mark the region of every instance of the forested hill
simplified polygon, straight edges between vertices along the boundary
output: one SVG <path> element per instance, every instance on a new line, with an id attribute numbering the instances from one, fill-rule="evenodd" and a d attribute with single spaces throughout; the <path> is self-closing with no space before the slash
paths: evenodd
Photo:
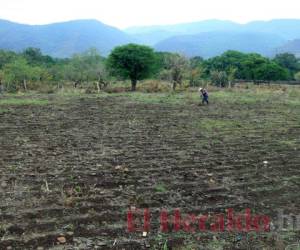
<path id="1" fill-rule="evenodd" d="M 187 35 L 183 36 L 172 37 L 161 42 L 155 45 L 155 47 L 158 51 L 177 52 L 184 54 L 188 56 L 201 56 L 205 58 L 213 57 L 221 54 L 228 50 L 235 50 L 248 53 L 254 52 L 259 53 L 266 56 L 270 56 L 274 48 L 282 45 L 285 41 L 283 38 L 277 35 L 263 33 L 247 32 L 224 32 L 209 32 L 201 33 L 197 35 Z"/>
<path id="2" fill-rule="evenodd" d="M 19 24 L 3 20 L 0 20 L 0 49 L 5 49 L 9 50 L 20 51 L 28 47 L 33 47 L 40 48 L 43 53 L 56 57 L 68 57 L 75 53 L 80 53 L 92 47 L 94 47 L 98 49 L 102 55 L 107 55 L 113 47 L 135 41 L 129 35 L 118 29 L 104 24 L 95 20 L 81 20 L 45 25 L 29 25 Z"/>

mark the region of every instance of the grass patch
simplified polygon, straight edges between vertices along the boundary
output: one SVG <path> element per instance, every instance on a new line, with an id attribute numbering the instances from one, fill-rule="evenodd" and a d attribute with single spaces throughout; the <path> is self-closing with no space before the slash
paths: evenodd
<path id="1" fill-rule="evenodd" d="M 209 131 L 209 132 L 222 130 L 233 129 L 240 129 L 242 128 L 244 124 L 240 121 L 232 120 L 228 120 L 224 119 L 222 120 L 218 119 L 204 118 L 197 123 L 197 127 L 201 129 L 202 130 Z"/>
<path id="2" fill-rule="evenodd" d="M 300 92 L 298 88 L 289 89 L 285 90 L 279 89 L 271 89 L 263 88 L 255 87 L 257 88 L 245 89 L 240 89 L 236 88 L 228 89 L 213 89 L 209 91 L 210 99 L 211 104 L 247 105 L 264 104 L 269 106 L 273 104 L 279 104 L 282 106 L 289 105 L 287 106 L 293 107 L 300 106 Z M 134 101 L 142 103 L 153 104 L 197 104 L 201 102 L 201 99 L 196 89 L 195 90 L 179 92 L 167 92 L 151 93 L 136 92 L 134 93 L 130 92 L 114 93 L 110 95 L 116 96 L 120 96 L 127 97 Z"/>
<path id="3" fill-rule="evenodd" d="M 277 98 L 270 93 L 258 92 L 251 90 L 241 91 L 237 92 L 235 91 L 225 90 L 223 91 L 218 91 L 213 93 L 212 95 L 214 99 L 215 100 L 219 102 L 226 102 L 232 104 L 250 104 L 261 103 L 271 101 L 275 101 L 276 99 Z"/>
<path id="4" fill-rule="evenodd" d="M 250 89 L 223 89 L 218 91 L 212 92 L 212 98 L 218 102 L 226 102 L 232 104 L 243 104 L 270 103 L 282 103 L 293 106 L 297 106 L 300 105 L 300 93 L 299 88 L 286 87 L 282 88 L 274 89 L 270 87 L 268 88 L 254 87 Z"/>
<path id="5" fill-rule="evenodd" d="M 161 193 L 163 193 L 167 191 L 167 188 L 162 184 L 157 184 L 155 187 L 155 191 Z"/>
<path id="6" fill-rule="evenodd" d="M 282 143 L 280 144 L 290 147 L 297 147 L 297 141 L 295 140 L 283 140 L 279 142 Z"/>
<path id="7" fill-rule="evenodd" d="M 65 88 L 58 89 L 56 93 L 58 96 L 67 97 L 72 96 L 70 97 L 75 96 L 83 96 L 85 94 L 85 90 L 84 89 L 69 87 L 69 88 L 67 87 L 63 87 Z"/>
<path id="8" fill-rule="evenodd" d="M 114 96 L 119 96 L 126 97 L 132 100 L 140 103 L 153 104 L 175 104 L 173 105 L 179 104 L 183 104 L 194 103 L 197 96 L 197 94 L 193 93 L 186 92 L 178 93 L 174 92 L 168 93 L 143 93 L 139 92 L 131 93 L 130 92 L 126 93 L 112 94 Z M 198 96 L 198 101 L 200 100 Z"/>
<path id="9" fill-rule="evenodd" d="M 87 94 L 84 89 L 65 88 L 59 89 L 56 93 L 56 97 L 62 99 L 59 101 L 67 102 L 74 98 L 81 97 L 95 97 L 99 98 L 122 97 L 128 98 L 130 101 L 147 104 L 186 105 L 196 105 L 201 103 L 201 99 L 196 88 L 183 91 L 173 91 L 162 88 L 161 86 L 166 87 L 168 85 L 155 81 L 151 81 L 138 84 L 138 92 L 130 92 L 130 82 L 111 84 L 105 92 Z M 223 89 L 212 87 L 208 89 L 210 97 L 209 98 L 211 105 L 225 105 L 229 106 L 236 105 L 249 105 L 253 106 L 260 105 L 265 105 L 265 107 L 269 107 L 273 105 L 285 108 L 290 108 L 294 109 L 300 106 L 300 88 L 286 87 L 279 87 L 281 86 L 271 87 L 253 86 L 250 89 L 240 88 Z"/>
<path id="10" fill-rule="evenodd" d="M 8 110 L 2 109 L 0 109 L 0 114 L 6 113 L 7 111 Z"/>
<path id="11" fill-rule="evenodd" d="M 296 107 L 300 106 L 300 97 L 296 98 L 298 99 L 293 99 L 285 100 L 285 104 L 287 104 L 287 105 Z"/>
<path id="12" fill-rule="evenodd" d="M 49 104 L 49 101 L 44 99 L 26 98 L 10 98 L 6 99 L 1 99 L 0 101 L 0 105 L 6 106 L 9 105 L 15 106 L 30 105 L 36 105 L 40 106 L 41 105 L 45 105 Z"/>

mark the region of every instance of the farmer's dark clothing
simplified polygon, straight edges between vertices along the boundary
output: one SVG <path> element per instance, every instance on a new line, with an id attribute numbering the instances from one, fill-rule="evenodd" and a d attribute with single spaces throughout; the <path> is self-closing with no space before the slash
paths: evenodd
<path id="1" fill-rule="evenodd" d="M 207 104 L 209 104 L 208 99 L 208 93 L 206 91 L 202 91 L 204 92 L 201 92 L 202 96 L 202 103 L 203 105 L 206 101 Z"/>

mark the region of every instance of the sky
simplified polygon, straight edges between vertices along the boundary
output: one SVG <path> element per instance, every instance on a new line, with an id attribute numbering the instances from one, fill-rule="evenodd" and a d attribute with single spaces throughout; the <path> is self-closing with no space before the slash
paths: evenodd
<path id="1" fill-rule="evenodd" d="M 172 24 L 205 20 L 210 19 L 230 20 L 241 23 L 244 23 L 255 20 L 266 20 L 282 18 L 300 18 L 300 0 L 1 0 L 0 15 L 0 19 L 4 19 L 21 23 L 30 24 L 44 24 L 79 19 L 96 19 L 107 24 L 120 28 L 124 28 L 134 26 L 138 26 Z"/>

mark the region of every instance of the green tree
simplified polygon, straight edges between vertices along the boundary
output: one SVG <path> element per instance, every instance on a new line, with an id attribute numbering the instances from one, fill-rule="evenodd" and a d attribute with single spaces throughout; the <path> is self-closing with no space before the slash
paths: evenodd
<path id="1" fill-rule="evenodd" d="M 186 57 L 182 56 L 178 54 L 169 54 L 165 59 L 165 67 L 167 72 L 168 72 L 170 80 L 172 81 L 173 89 L 174 91 L 179 83 L 180 86 L 181 85 L 185 74 L 187 71 L 189 66 L 189 62 Z"/>
<path id="2" fill-rule="evenodd" d="M 298 81 L 300 81 L 300 72 L 299 72 L 295 74 L 295 79 Z"/>
<path id="3" fill-rule="evenodd" d="M 250 56 L 246 54 L 241 52 L 235 51 L 228 51 L 219 56 L 209 59 L 204 62 L 204 65 L 206 69 L 206 74 L 208 74 L 212 71 L 223 71 L 230 75 L 231 68 L 235 68 L 236 70 L 235 74 L 235 78 L 240 79 L 245 79 L 245 76 L 243 70 L 243 62 Z"/>
<path id="4" fill-rule="evenodd" d="M 45 68 L 44 67 L 34 66 L 36 67 L 31 67 L 31 80 L 36 81 L 43 82 L 47 82 L 52 80 L 52 76 L 50 72 Z"/>
<path id="5" fill-rule="evenodd" d="M 173 55 L 174 57 L 174 53 L 168 52 L 155 52 L 155 53 L 157 60 L 157 67 L 159 71 L 166 70 L 168 67 L 168 62 Z"/>
<path id="6" fill-rule="evenodd" d="M 44 56 L 39 48 L 35 48 L 29 47 L 23 51 L 22 56 L 27 60 L 28 64 L 38 66 L 48 66 L 53 65 L 55 64 L 55 60 L 52 57 L 45 55 Z"/>
<path id="7" fill-rule="evenodd" d="M 201 78 L 204 76 L 205 70 L 204 64 L 204 60 L 202 57 L 198 56 L 194 57 L 192 57 L 189 61 L 188 75 L 190 86 L 194 87 L 200 85 Z"/>
<path id="8" fill-rule="evenodd" d="M 289 55 L 278 56 L 275 60 L 272 61 L 258 54 L 254 53 L 247 54 L 236 51 L 228 51 L 219 56 L 206 60 L 204 64 L 206 68 L 206 74 L 209 74 L 211 72 L 226 72 L 230 84 L 235 79 L 239 79 L 250 80 L 256 82 L 260 80 L 268 81 L 273 80 L 284 80 L 288 79 L 288 71 L 284 68 L 288 65 L 290 65 L 289 67 L 295 66 L 293 58 L 291 59 Z M 286 66 L 280 66 L 279 61 L 284 65 Z M 215 76 L 218 74 L 214 74 Z"/>
<path id="9" fill-rule="evenodd" d="M 4 65 L 9 63 L 17 59 L 18 55 L 15 52 L 9 51 L 0 50 L 0 68 L 1 70 L 4 66 Z"/>
<path id="10" fill-rule="evenodd" d="M 74 83 L 74 84 L 75 89 L 78 85 L 82 84 L 83 81 L 88 80 L 87 69 L 88 71 L 88 66 L 85 62 L 85 58 L 80 54 L 74 54 L 70 60 L 70 63 L 65 66 L 64 71 L 66 80 L 68 80 Z"/>
<path id="11" fill-rule="evenodd" d="M 4 73 L 1 69 L 0 72 L 0 95 L 2 93 L 4 88 L 3 83 Z"/>
<path id="12" fill-rule="evenodd" d="M 75 88 L 76 87 L 84 82 L 98 81 L 96 82 L 100 84 L 104 82 L 104 74 L 105 70 L 104 59 L 100 55 L 96 49 L 92 48 L 82 53 L 73 55 L 71 59 L 69 59 L 67 63 L 62 64 L 62 70 L 56 67 L 55 66 L 55 71 L 58 71 L 59 74 L 62 74 L 65 80 L 73 82 Z"/>
<path id="13" fill-rule="evenodd" d="M 290 73 L 290 77 L 292 78 L 295 72 L 297 72 L 300 68 L 300 64 L 298 60 L 294 54 L 288 53 L 283 53 L 275 56 L 274 61 L 275 62 L 282 67 L 288 69 Z"/>
<path id="14" fill-rule="evenodd" d="M 199 56 L 195 56 L 196 57 L 192 57 L 190 60 L 190 67 L 193 69 L 202 68 L 202 63 L 203 65 L 204 60 L 203 58 Z"/>
<path id="15" fill-rule="evenodd" d="M 190 69 L 189 78 L 190 86 L 193 87 L 198 86 L 199 84 L 200 79 L 203 73 L 203 69 L 200 67 L 196 67 L 198 68 Z"/>
<path id="16" fill-rule="evenodd" d="M 136 91 L 136 85 L 138 80 L 144 79 L 154 74 L 157 68 L 157 58 L 154 53 L 153 49 L 147 46 L 132 44 L 117 47 L 112 51 L 107 60 L 107 65 L 112 74 L 116 76 L 131 80 L 131 87 L 132 91 Z"/>
<path id="17" fill-rule="evenodd" d="M 23 87 L 26 92 L 27 88 L 27 81 L 31 80 L 33 78 L 34 74 L 32 69 L 24 58 L 19 58 L 14 61 L 10 63 L 5 65 L 3 70 L 4 76 L 4 80 L 9 90 L 16 90 L 19 86 L 23 86 Z"/>
<path id="18" fill-rule="evenodd" d="M 272 81 L 282 80 L 286 80 L 289 78 L 289 74 L 287 69 L 284 68 L 273 62 L 268 62 L 263 64 L 255 69 L 254 68 L 254 72 L 255 80 Z"/>
<path id="19" fill-rule="evenodd" d="M 252 54 L 248 54 L 246 58 L 241 62 L 241 69 L 242 67 L 241 75 L 244 77 L 241 79 L 250 80 L 256 82 L 259 80 L 264 80 L 260 78 L 263 74 L 260 72 L 263 70 L 258 70 L 264 65 L 268 64 L 269 60 L 266 58 L 256 53 L 250 53 Z"/>
<path id="20" fill-rule="evenodd" d="M 84 62 L 87 66 L 86 74 L 87 74 L 88 81 L 92 81 L 96 83 L 97 89 L 99 93 L 102 88 L 103 88 L 107 86 L 109 82 L 109 76 L 105 63 L 104 58 L 101 57 L 99 53 L 96 48 L 92 48 L 83 53 L 82 57 Z"/>
<path id="21" fill-rule="evenodd" d="M 233 85 L 236 78 L 236 76 L 238 69 L 233 66 L 232 65 L 229 69 L 228 78 L 229 87 L 233 87 L 231 86 Z"/>

